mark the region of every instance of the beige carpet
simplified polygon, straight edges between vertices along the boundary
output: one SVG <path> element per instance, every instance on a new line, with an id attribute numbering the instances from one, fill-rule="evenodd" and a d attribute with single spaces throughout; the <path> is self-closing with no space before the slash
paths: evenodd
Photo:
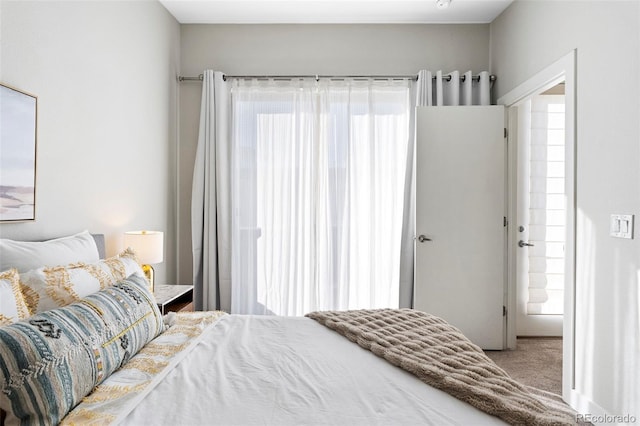
<path id="1" fill-rule="evenodd" d="M 562 339 L 551 337 L 547 338 L 543 337 L 536 338 L 521 337 L 517 338 L 517 349 L 501 351 L 485 351 L 486 354 L 513 378 L 524 384 L 561 395 L 562 383 Z"/>

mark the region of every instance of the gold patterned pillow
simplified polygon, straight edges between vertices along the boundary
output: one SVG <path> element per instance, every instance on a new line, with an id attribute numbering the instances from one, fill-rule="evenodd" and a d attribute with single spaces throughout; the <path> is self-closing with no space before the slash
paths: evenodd
<path id="1" fill-rule="evenodd" d="M 30 315 L 20 290 L 18 270 L 11 269 L 0 273 L 0 326 L 12 323 L 26 318 Z"/>
<path id="2" fill-rule="evenodd" d="M 52 267 L 43 267 L 20 274 L 20 284 L 24 299 L 31 314 L 34 314 L 65 306 L 106 288 L 134 274 L 145 277 L 133 251 L 128 249 L 117 256 L 90 264 L 81 263 Z"/>

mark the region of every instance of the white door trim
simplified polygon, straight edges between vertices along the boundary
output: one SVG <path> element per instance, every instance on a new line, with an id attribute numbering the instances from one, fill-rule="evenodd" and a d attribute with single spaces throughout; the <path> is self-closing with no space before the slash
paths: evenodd
<path id="1" fill-rule="evenodd" d="M 565 80 L 565 119 L 566 123 L 565 136 L 565 192 L 567 199 L 566 245 L 565 250 L 566 259 L 565 270 L 565 304 L 563 326 L 563 399 L 574 407 L 582 404 L 584 397 L 578 394 L 575 389 L 574 358 L 575 352 L 575 238 L 576 196 L 575 192 L 576 176 L 575 158 L 576 146 L 575 132 L 576 121 L 576 49 L 567 54 L 500 98 L 497 103 L 505 106 L 508 111 L 508 121 L 510 141 L 508 172 L 508 209 L 509 231 L 508 242 L 507 325 L 507 346 L 514 349 L 516 345 L 516 249 L 517 245 L 516 212 L 517 145 L 511 136 L 517 135 L 517 118 L 511 109 L 531 96 L 551 88 L 559 82 Z"/>

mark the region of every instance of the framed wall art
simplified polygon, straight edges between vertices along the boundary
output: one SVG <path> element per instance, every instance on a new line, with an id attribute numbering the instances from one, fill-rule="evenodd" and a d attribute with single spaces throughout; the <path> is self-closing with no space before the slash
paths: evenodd
<path id="1" fill-rule="evenodd" d="M 37 97 L 0 83 L 0 223 L 35 220 L 36 170 L 37 119 Z"/>

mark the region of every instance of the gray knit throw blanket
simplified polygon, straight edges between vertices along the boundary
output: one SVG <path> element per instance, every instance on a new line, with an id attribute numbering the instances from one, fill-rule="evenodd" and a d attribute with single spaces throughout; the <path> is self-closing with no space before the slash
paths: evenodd
<path id="1" fill-rule="evenodd" d="M 576 424 L 576 413 L 557 396 L 522 384 L 514 380 L 483 353 L 481 349 L 466 338 L 459 330 L 440 318 L 426 313 L 409 309 L 369 310 L 312 312 L 306 315 L 393 364 L 415 375 L 426 384 L 441 390 L 487 413 L 498 417 L 512 425 L 565 425 Z"/>

